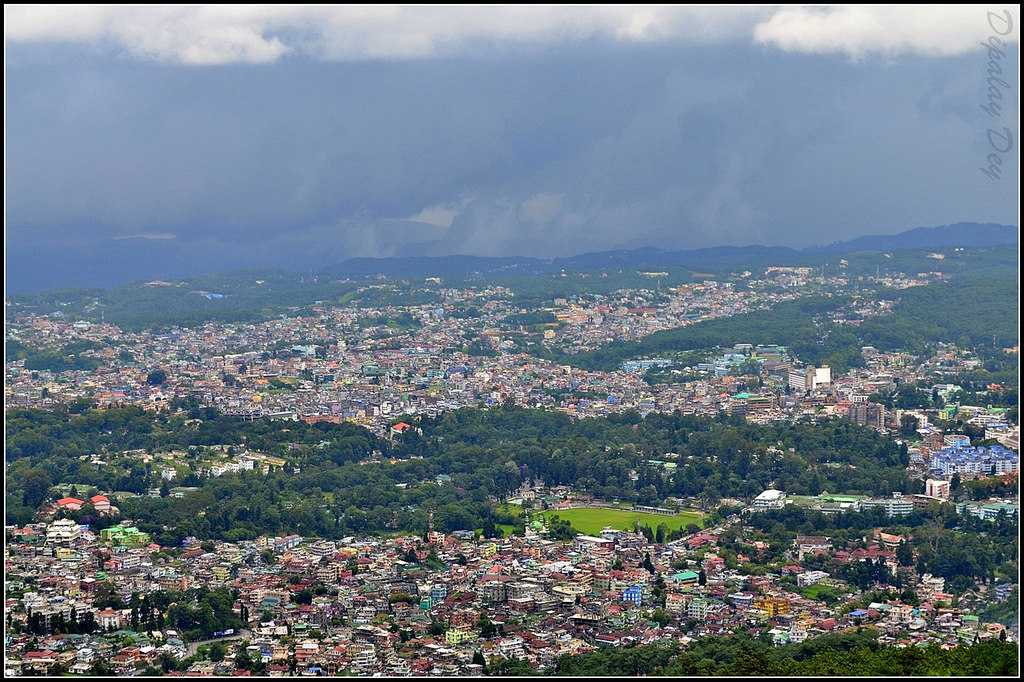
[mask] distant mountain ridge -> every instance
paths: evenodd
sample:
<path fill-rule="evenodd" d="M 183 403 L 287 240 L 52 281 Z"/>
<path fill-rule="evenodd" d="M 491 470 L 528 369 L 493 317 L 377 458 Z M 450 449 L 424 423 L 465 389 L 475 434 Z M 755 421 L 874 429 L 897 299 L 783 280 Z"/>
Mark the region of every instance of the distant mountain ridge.
<path fill-rule="evenodd" d="M 498 257 L 459 255 L 437 256 L 405 256 L 381 258 L 362 257 L 349 259 L 321 270 L 322 274 L 337 276 L 366 276 L 378 274 L 389 276 L 456 276 L 477 273 L 539 274 L 569 270 L 582 270 L 609 267 L 646 267 L 673 266 L 710 268 L 798 261 L 826 255 L 870 251 L 925 250 L 960 247 L 967 248 L 985 248 L 999 246 L 1017 246 L 1019 239 L 1017 226 L 989 223 L 957 223 L 943 226 L 916 228 L 891 235 L 869 235 L 830 244 L 799 249 L 780 246 L 723 246 L 671 251 L 650 247 L 593 252 L 564 257 L 544 258 L 518 256 Z"/>
<path fill-rule="evenodd" d="M 257 263 L 235 259 L 216 250 L 199 249 L 185 240 L 109 240 L 63 247 L 59 254 L 46 254 L 32 245 L 13 246 L 9 241 L 4 255 L 7 267 L 5 295 L 12 295 L 66 289 L 109 288 L 156 279 L 172 280 L 213 274 L 262 269 L 307 274 L 317 272 L 328 277 L 371 277 L 378 274 L 394 278 L 440 276 L 454 279 L 478 274 L 494 276 L 552 275 L 564 270 L 591 271 L 606 268 L 641 270 L 660 270 L 675 267 L 698 273 L 712 273 L 777 265 L 821 266 L 845 254 L 945 250 L 957 246 L 969 248 L 1013 247 L 1015 253 L 1019 238 L 1017 226 L 984 223 L 959 223 L 951 225 L 917 228 L 894 234 L 869 235 L 830 244 L 800 249 L 782 246 L 722 246 L 675 250 L 647 246 L 590 252 L 551 258 L 521 256 L 425 255 L 427 250 L 413 250 L 390 257 L 333 258 L 325 255 L 333 249 L 328 234 L 323 237 L 324 246 L 315 263 L 285 255 L 279 263 L 270 257 Z"/>
<path fill-rule="evenodd" d="M 981 248 L 1017 244 L 1019 240 L 1018 228 L 1015 226 L 991 223 L 958 223 L 933 227 L 921 227 L 890 235 L 868 235 L 818 248 L 818 250 L 830 252 L 841 251 L 878 251 L 908 249 L 935 249 L 956 247 L 973 248 Z"/>

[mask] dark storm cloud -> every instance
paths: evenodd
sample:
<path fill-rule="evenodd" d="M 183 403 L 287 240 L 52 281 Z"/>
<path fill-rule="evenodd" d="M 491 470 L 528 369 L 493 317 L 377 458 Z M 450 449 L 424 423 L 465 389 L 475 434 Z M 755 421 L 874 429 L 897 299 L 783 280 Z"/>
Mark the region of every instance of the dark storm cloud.
<path fill-rule="evenodd" d="M 592 42 L 428 60 L 327 62 L 292 56 L 267 64 L 188 67 L 129 59 L 83 46 L 13 45 L 7 51 L 7 198 L 9 289 L 50 262 L 64 263 L 61 283 L 132 278 L 256 265 L 311 268 L 352 256 L 421 253 L 562 255 L 605 248 L 759 243 L 801 245 L 957 220 L 1015 222 L 1017 165 L 997 184 L 977 171 L 986 156 L 985 61 L 980 51 L 949 57 L 863 58 L 792 54 L 738 40 L 692 46 Z M 1016 108 L 1007 117 L 1017 129 Z"/>

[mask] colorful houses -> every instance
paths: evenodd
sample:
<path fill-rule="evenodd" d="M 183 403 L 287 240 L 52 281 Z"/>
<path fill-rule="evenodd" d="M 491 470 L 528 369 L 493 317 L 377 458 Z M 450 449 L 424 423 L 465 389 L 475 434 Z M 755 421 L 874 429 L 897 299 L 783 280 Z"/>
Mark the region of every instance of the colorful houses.
<path fill-rule="evenodd" d="M 100 531 L 101 540 L 116 547 L 127 547 L 131 548 L 144 546 L 150 544 L 150 536 L 133 526 L 117 525 Z"/>

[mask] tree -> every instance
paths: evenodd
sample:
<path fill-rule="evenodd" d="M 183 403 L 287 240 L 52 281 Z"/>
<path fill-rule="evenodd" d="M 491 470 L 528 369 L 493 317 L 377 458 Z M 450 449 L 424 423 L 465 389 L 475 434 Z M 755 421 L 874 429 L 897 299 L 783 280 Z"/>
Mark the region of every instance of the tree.
<path fill-rule="evenodd" d="M 537 675 L 537 671 L 529 665 L 527 661 L 515 658 L 511 659 L 502 658 L 489 672 L 489 674 L 506 677 L 507 676 L 522 676 L 533 677 Z"/>
<path fill-rule="evenodd" d="M 167 375 L 165 371 L 161 369 L 154 369 L 148 373 L 146 380 L 147 384 L 154 386 L 159 386 L 166 382 L 167 378 Z"/>
<path fill-rule="evenodd" d="M 912 549 L 909 542 L 905 540 L 899 544 L 896 553 L 896 558 L 900 566 L 912 566 L 914 563 L 914 558 Z"/>
<path fill-rule="evenodd" d="M 486 613 L 481 612 L 479 622 L 478 624 L 481 631 L 481 635 L 485 638 L 490 638 L 496 636 L 498 633 L 498 627 L 491 621 Z"/>
<path fill-rule="evenodd" d="M 50 476 L 45 470 L 32 468 L 22 479 L 23 501 L 25 505 L 34 508 L 38 507 L 47 497 L 52 483 Z"/>
<path fill-rule="evenodd" d="M 918 426 L 918 419 L 914 416 L 910 414 L 905 414 L 901 416 L 900 421 L 899 433 L 904 438 L 911 438 L 916 435 L 916 433 Z"/>
<path fill-rule="evenodd" d="M 160 654 L 159 659 L 161 670 L 165 673 L 173 671 L 177 669 L 177 662 L 171 654 L 165 652 Z"/>
<path fill-rule="evenodd" d="M 90 675 L 97 677 L 109 677 L 113 676 L 114 672 L 113 668 L 107 663 L 105 659 L 98 658 L 94 663 L 90 669 Z"/>
<path fill-rule="evenodd" d="M 549 537 L 555 540 L 571 540 L 575 537 L 576 533 L 572 526 L 570 521 L 566 520 L 554 515 L 547 520 L 548 532 Z"/>
<path fill-rule="evenodd" d="M 482 530 L 482 536 L 485 538 L 491 538 L 498 537 L 500 534 L 495 525 L 494 521 L 490 518 L 486 518 L 483 523 Z"/>

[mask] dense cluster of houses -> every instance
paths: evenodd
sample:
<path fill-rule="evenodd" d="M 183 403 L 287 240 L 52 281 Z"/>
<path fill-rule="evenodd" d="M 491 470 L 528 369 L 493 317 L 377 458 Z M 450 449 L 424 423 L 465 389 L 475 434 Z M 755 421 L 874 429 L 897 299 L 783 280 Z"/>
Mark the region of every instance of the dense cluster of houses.
<path fill-rule="evenodd" d="M 835 549 L 828 537 L 797 536 L 784 567 L 750 571 L 766 544 L 753 537 L 741 564 L 728 565 L 718 547 L 723 528 L 706 529 L 663 544 L 622 529 L 557 542 L 540 523 L 528 524 L 524 535 L 485 540 L 472 531 L 414 537 L 322 539 L 293 536 L 163 547 L 119 514 L 114 492 L 72 492 L 42 510 L 41 522 L 6 529 L 5 558 L 6 673 L 66 672 L 86 674 L 108 665 L 119 676 L 167 666 L 176 674 L 479 674 L 504 660 L 519 659 L 543 671 L 561 656 L 605 646 L 675 640 L 685 646 L 697 638 L 746 631 L 766 634 L 779 645 L 872 623 L 885 643 L 901 646 L 934 643 L 949 647 L 1006 634 L 1001 624 L 982 622 L 967 601 L 954 604 L 940 577 L 906 575 L 915 599 L 876 601 L 819 567 L 822 558 L 834 565 L 873 560 L 899 572 L 894 553 L 903 539 L 879 532 L 853 548 Z M 520 345 L 528 332 L 554 351 L 578 352 L 676 327 L 762 308 L 828 287 L 849 286 L 844 276 L 825 277 L 808 268 L 776 267 L 737 286 L 710 280 L 663 290 L 652 272 L 650 288 L 555 300 L 541 331 L 507 321 L 528 312 L 502 287 L 441 289 L 442 303 L 407 306 L 316 306 L 311 315 L 140 332 L 53 315 L 14 316 L 7 335 L 30 347 L 59 347 L 70 341 L 94 341 L 100 349 L 82 351 L 101 362 L 96 370 L 53 372 L 27 369 L 21 359 L 5 363 L 6 406 L 46 407 L 77 399 L 158 410 L 185 396 L 245 417 L 359 423 L 385 437 L 409 428 L 402 416 L 511 402 L 587 417 L 627 410 L 740 415 L 755 423 L 837 415 L 896 435 L 908 414 L 917 419 L 917 436 L 910 444 L 910 469 L 926 483 L 925 494 L 871 498 L 834 493 L 798 500 L 772 489 L 745 503 L 754 513 L 802 503 L 827 512 L 882 507 L 892 518 L 910 514 L 915 506 L 949 498 L 951 477 L 1017 474 L 1019 433 L 999 410 L 957 404 L 953 385 L 936 385 L 932 390 L 951 397 L 941 419 L 963 416 L 1005 447 L 972 448 L 970 437 L 937 429 L 926 411 L 888 409 L 873 396 L 929 379 L 939 367 L 948 374 L 978 366 L 969 353 L 947 346 L 928 359 L 862 348 L 863 366 L 842 373 L 803 364 L 784 347 L 736 342 L 697 361 L 668 358 L 631 359 L 614 371 L 588 371 L 540 359 Z M 183 479 L 285 467 L 284 459 L 244 448 L 213 446 L 186 452 L 105 453 L 106 458 L 137 458 L 154 467 L 164 485 L 149 494 L 180 497 L 189 490 Z M 196 638 L 165 624 L 139 623 L 134 600 L 161 592 L 192 594 L 196 588 L 230 590 L 237 627 Z M 960 510 L 988 520 L 1017 510 L 1015 499 L 963 503 Z M 934 280 L 935 272 L 875 279 L 875 285 L 902 289 Z M 93 529 L 64 517 L 88 505 L 106 522 Z M 650 371 L 686 374 L 686 381 L 648 381 Z M 850 314 L 857 319 L 883 312 L 862 304 Z M 166 381 L 146 381 L 151 369 L 165 370 Z M 1006 586 L 994 585 L 990 599 L 1007 599 Z M 815 597 L 825 589 L 840 596 L 834 603 Z M 467 333 L 489 353 L 467 348 Z"/>
<path fill-rule="evenodd" d="M 982 622 L 966 605 L 955 606 L 940 577 L 911 575 L 915 605 L 896 600 L 864 601 L 865 593 L 805 564 L 824 557 L 838 563 L 879 560 L 896 572 L 895 550 L 905 538 L 877 532 L 854 550 L 836 550 L 828 537 L 797 536 L 789 552 L 791 562 L 771 574 L 728 567 L 717 546 L 724 527 L 706 529 L 672 542 L 655 545 L 638 533 L 606 529 L 598 536 L 577 536 L 571 541 L 552 541 L 541 523 L 529 524 L 524 535 L 488 540 L 472 532 L 430 533 L 425 537 L 310 539 L 290 536 L 235 543 L 186 541 L 181 547 L 159 547 L 126 522 L 98 533 L 65 520 L 8 529 L 6 558 L 8 632 L 5 668 L 11 674 L 54 672 L 90 673 L 101 660 L 121 676 L 172 662 L 179 674 L 314 674 L 475 675 L 505 659 L 519 659 L 543 670 L 561 656 L 613 645 L 675 640 L 685 646 L 697 638 L 743 631 L 767 635 L 778 645 L 869 624 L 879 629 L 881 642 L 901 646 L 935 642 L 947 647 L 1006 635 L 1002 625 Z M 138 625 L 138 597 L 166 591 L 188 594 L 197 587 L 229 590 L 239 628 L 207 634 L 198 644 L 168 625 Z M 825 585 L 842 596 L 830 605 L 807 592 Z M 213 661 L 199 645 L 222 647 Z M 767 546 L 752 542 L 750 559 Z"/>

